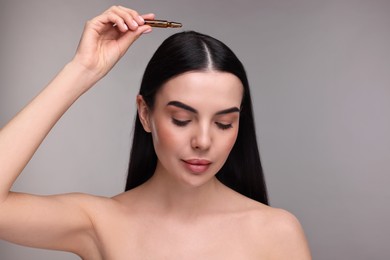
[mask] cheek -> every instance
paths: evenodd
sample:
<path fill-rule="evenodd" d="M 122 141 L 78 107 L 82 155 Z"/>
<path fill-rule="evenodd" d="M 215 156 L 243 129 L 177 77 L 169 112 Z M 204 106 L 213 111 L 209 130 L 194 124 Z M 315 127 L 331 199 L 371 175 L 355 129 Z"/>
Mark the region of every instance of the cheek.
<path fill-rule="evenodd" d="M 238 133 L 239 132 L 235 131 L 234 132 L 230 134 L 225 136 L 225 137 L 220 139 L 220 149 L 218 150 L 223 151 L 224 151 L 223 153 L 226 158 L 227 158 L 231 151 L 236 141 Z"/>
<path fill-rule="evenodd" d="M 152 122 L 152 134 L 154 146 L 157 153 L 162 152 L 167 153 L 165 152 L 172 151 L 180 145 L 179 135 L 167 123 Z"/>
<path fill-rule="evenodd" d="M 234 145 L 237 139 L 238 131 L 234 131 L 236 132 L 229 138 L 227 138 L 226 143 L 226 149 L 230 150 L 229 151 L 229 154 Z"/>

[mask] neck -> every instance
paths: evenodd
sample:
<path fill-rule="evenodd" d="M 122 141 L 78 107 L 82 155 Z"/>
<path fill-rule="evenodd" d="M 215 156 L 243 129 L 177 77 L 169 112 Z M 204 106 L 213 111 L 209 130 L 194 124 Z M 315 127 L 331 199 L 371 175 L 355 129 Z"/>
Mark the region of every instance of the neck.
<path fill-rule="evenodd" d="M 214 177 L 213 177 L 200 185 L 193 185 L 180 183 L 157 170 L 151 179 L 144 184 L 143 187 L 149 196 L 148 197 L 155 208 L 164 213 L 168 214 L 183 215 L 187 216 L 192 215 L 196 215 L 213 209 L 222 202 L 220 199 L 222 184 Z"/>

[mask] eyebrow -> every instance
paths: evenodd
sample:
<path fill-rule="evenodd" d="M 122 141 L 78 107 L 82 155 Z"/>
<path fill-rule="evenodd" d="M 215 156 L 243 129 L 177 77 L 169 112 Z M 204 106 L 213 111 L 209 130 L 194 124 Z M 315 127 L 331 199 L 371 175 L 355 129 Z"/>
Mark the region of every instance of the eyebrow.
<path fill-rule="evenodd" d="M 198 114 L 198 111 L 194 108 L 183 103 L 179 101 L 171 101 L 169 102 L 168 102 L 167 106 L 174 106 L 188 111 L 193 113 Z M 240 109 L 236 107 L 230 107 L 232 108 L 225 109 L 217 112 L 216 115 L 219 115 L 233 113 L 240 112 Z"/>

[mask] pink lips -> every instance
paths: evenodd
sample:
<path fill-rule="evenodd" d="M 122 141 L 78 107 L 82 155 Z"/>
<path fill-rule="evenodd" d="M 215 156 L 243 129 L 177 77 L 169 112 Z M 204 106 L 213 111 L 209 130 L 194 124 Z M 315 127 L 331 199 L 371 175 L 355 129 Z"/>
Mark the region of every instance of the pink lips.
<path fill-rule="evenodd" d="M 194 173 L 202 173 L 206 171 L 209 167 L 211 163 L 210 161 L 202 159 L 192 159 L 188 160 L 183 160 L 185 167 Z"/>

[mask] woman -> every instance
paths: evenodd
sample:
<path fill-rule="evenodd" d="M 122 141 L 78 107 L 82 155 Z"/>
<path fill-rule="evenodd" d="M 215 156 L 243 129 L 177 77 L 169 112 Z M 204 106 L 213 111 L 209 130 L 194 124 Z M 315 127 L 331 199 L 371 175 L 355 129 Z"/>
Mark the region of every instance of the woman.
<path fill-rule="evenodd" d="M 299 223 L 289 212 L 269 207 L 256 143 L 249 89 L 244 69 L 231 51 L 220 42 L 210 37 L 192 32 L 183 33 L 172 36 L 161 45 L 147 67 L 137 99 L 138 114 L 136 121 L 126 192 L 112 198 L 105 198 L 83 194 L 68 194 L 52 196 L 39 196 L 10 192 L 12 185 L 52 127 L 75 101 L 105 75 L 124 54 L 133 42 L 144 33 L 150 32 L 151 28 L 144 24 L 144 19 L 155 19 L 153 14 L 140 15 L 135 11 L 127 8 L 115 6 L 87 23 L 75 56 L 41 93 L 0 131 L 0 239 L 27 246 L 72 252 L 86 259 L 311 259 L 304 235 Z"/>

